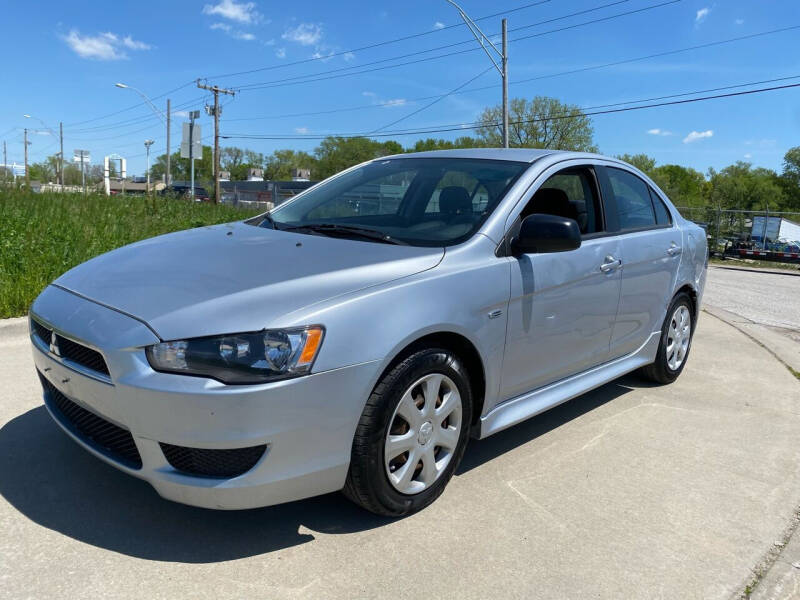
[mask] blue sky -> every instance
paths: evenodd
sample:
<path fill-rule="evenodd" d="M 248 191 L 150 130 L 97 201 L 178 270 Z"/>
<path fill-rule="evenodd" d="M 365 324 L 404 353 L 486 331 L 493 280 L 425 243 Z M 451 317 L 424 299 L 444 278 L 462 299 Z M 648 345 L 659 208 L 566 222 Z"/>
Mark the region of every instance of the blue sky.
<path fill-rule="evenodd" d="M 129 173 L 141 174 L 145 167 L 143 140 L 154 138 L 153 154 L 164 153 L 164 126 L 134 91 L 113 87 L 118 80 L 144 91 L 163 110 L 167 91 L 173 106 L 172 146 L 175 150 L 186 110 L 201 109 L 211 98 L 190 82 L 199 77 L 232 88 L 263 82 L 273 87 L 245 88 L 232 99 L 224 97 L 221 134 L 319 135 L 373 131 L 422 107 L 434 97 L 466 83 L 488 67 L 488 58 L 480 51 L 344 77 L 369 63 L 471 39 L 466 27 L 441 28 L 459 22 L 455 9 L 444 0 L 297 2 L 214 0 L 121 3 L 44 1 L 5 4 L 0 22 L 4 91 L 0 96 L 0 138 L 7 141 L 9 162 L 23 160 L 22 127 L 31 127 L 30 161 L 35 162 L 57 151 L 57 141 L 45 130 L 64 122 L 66 156 L 75 148 L 89 149 L 94 163 L 113 151 L 128 158 Z M 553 0 L 507 14 L 510 29 L 535 25 L 510 34 L 510 96 L 530 97 L 539 94 L 587 107 L 800 75 L 799 29 L 696 50 L 563 75 L 557 74 L 800 24 L 800 3 L 795 0 L 682 0 L 653 9 L 555 33 L 543 33 L 557 28 L 653 6 L 666 0 L 628 0 L 586 14 L 539 25 L 541 21 L 608 4 L 614 0 Z M 662 163 L 680 163 L 704 171 L 744 160 L 779 171 L 785 150 L 800 143 L 800 87 L 774 92 L 594 117 L 595 139 L 603 154 L 646 152 Z M 412 129 L 473 122 L 485 106 L 500 103 L 499 76 L 489 71 L 462 90 L 388 129 Z M 312 151 L 318 140 L 231 140 L 221 142 L 268 153 L 280 147 Z M 460 4 L 473 18 L 530 4 L 531 0 L 464 1 Z M 421 32 L 431 32 L 414 39 L 354 52 L 348 50 Z M 286 80 L 336 70 L 337 77 L 308 83 Z M 488 35 L 499 32 L 501 16 L 479 22 Z M 212 134 L 211 120 L 202 113 L 203 135 Z M 407 146 L 420 136 L 393 136 Z M 252 69 L 263 69 L 252 74 L 222 76 Z M 298 114 L 361 107 L 318 115 Z M 284 65 L 309 58 L 317 59 L 298 65 Z M 535 33 L 544 34 L 524 40 L 514 39 Z M 467 131 L 432 135 L 453 137 Z M 800 82 L 800 77 L 771 85 Z"/>

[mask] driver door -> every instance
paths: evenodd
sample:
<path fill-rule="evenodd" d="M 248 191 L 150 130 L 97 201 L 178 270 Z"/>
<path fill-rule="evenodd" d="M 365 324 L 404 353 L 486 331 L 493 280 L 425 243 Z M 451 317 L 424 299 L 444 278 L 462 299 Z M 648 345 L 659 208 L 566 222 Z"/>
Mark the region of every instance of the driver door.
<path fill-rule="evenodd" d="M 586 370 L 608 360 L 611 337 L 618 309 L 621 285 L 621 244 L 617 235 L 608 235 L 605 230 L 601 198 L 594 169 L 586 165 L 563 169 L 552 174 L 536 190 L 520 214 L 520 218 L 538 212 L 573 218 L 578 222 L 582 235 L 581 247 L 571 251 L 546 254 L 526 254 L 511 258 L 511 294 L 508 313 L 507 336 L 501 383 L 501 402 Z"/>

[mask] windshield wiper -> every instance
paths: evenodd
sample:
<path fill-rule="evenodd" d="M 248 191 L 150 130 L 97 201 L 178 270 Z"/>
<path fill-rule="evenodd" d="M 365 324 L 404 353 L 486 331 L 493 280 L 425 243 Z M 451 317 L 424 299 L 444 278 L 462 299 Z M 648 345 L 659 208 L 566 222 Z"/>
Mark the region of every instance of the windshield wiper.
<path fill-rule="evenodd" d="M 342 234 L 342 237 L 349 236 L 355 236 L 388 244 L 403 245 L 408 245 L 408 243 L 376 230 L 361 227 L 329 223 L 323 223 L 321 224 L 310 224 L 283 228 L 284 231 L 295 231 L 306 230 L 317 233 L 334 236 Z"/>

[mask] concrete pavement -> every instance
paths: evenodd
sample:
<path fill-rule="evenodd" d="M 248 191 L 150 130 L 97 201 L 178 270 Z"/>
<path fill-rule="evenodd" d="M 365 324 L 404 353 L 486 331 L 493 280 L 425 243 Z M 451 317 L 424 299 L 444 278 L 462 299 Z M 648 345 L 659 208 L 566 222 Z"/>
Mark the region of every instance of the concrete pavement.
<path fill-rule="evenodd" d="M 765 346 L 780 360 L 800 373 L 800 272 L 785 270 L 752 269 L 734 266 L 724 267 L 711 265 L 709 269 L 703 303 L 707 311 L 733 325 Z"/>
<path fill-rule="evenodd" d="M 786 535 L 800 498 L 800 384 L 762 348 L 727 324 L 703 315 L 686 370 L 674 385 L 657 387 L 628 376 L 489 439 L 471 443 L 459 472 L 441 498 L 422 513 L 395 522 L 364 513 L 337 494 L 266 509 L 225 513 L 191 508 L 161 500 L 148 485 L 116 471 L 79 449 L 50 420 L 42 405 L 25 334 L 0 335 L 0 478 L 0 596 L 6 598 L 138 597 L 155 598 L 274 598 L 385 597 L 488 598 L 728 598 L 737 596 L 753 578 L 753 571 Z"/>

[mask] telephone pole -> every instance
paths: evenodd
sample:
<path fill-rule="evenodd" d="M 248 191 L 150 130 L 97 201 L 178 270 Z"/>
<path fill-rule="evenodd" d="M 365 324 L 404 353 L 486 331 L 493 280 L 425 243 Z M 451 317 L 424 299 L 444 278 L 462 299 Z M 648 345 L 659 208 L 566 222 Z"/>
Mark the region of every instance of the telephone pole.
<path fill-rule="evenodd" d="M 29 146 L 28 137 L 28 130 L 26 127 L 24 130 L 24 167 L 25 173 L 26 187 L 30 187 L 30 181 L 28 169 L 28 144 Z"/>
<path fill-rule="evenodd" d="M 63 122 L 59 122 L 60 151 L 59 156 L 59 171 L 60 173 L 59 182 L 61 186 L 61 190 L 63 193 L 64 179 L 64 171 L 63 156 L 64 158 L 63 149 Z"/>
<path fill-rule="evenodd" d="M 219 104 L 219 94 L 221 93 L 233 96 L 236 95 L 234 91 L 204 84 L 198 78 L 197 83 L 198 88 L 213 92 L 214 96 L 214 108 L 206 106 L 206 112 L 214 117 L 214 204 L 218 203 L 220 197 L 219 174 L 220 167 L 219 146 L 219 119 L 221 112 L 221 108 Z"/>
<path fill-rule="evenodd" d="M 170 184 L 171 172 L 170 166 L 171 162 L 170 155 L 170 134 L 171 112 L 171 108 L 170 99 L 167 99 L 166 122 L 166 180 L 165 182 L 168 189 Z"/>
<path fill-rule="evenodd" d="M 502 19 L 502 45 L 500 50 L 482 31 L 476 24 L 454 0 L 445 0 L 456 8 L 462 19 L 484 51 L 502 78 L 502 86 L 503 90 L 502 103 L 503 120 L 502 131 L 503 148 L 509 148 L 508 88 L 508 63 L 507 40 L 507 19 Z M 500 61 L 499 65 L 490 50 L 494 51 Z"/>

